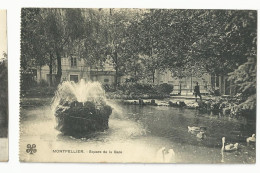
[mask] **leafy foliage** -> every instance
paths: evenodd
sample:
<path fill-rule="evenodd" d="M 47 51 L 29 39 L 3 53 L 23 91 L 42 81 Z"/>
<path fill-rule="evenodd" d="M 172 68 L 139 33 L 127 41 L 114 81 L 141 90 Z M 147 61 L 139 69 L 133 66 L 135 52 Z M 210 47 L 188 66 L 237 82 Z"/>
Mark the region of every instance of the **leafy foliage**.
<path fill-rule="evenodd" d="M 138 94 L 139 96 L 146 95 L 167 95 L 167 96 L 172 92 L 173 88 L 173 86 L 169 84 L 163 84 L 157 85 L 153 84 L 141 83 L 132 82 L 129 82 L 122 84 L 118 89 L 124 93 L 122 94 L 131 95 L 136 95 L 138 98 Z"/>
<path fill-rule="evenodd" d="M 50 68 L 50 73 L 52 70 L 52 66 L 57 59 L 57 78 L 56 80 L 59 84 L 61 77 L 62 73 L 61 60 L 61 56 L 69 51 L 71 51 L 70 46 L 75 47 L 75 43 L 84 33 L 84 26 L 83 17 L 80 10 L 72 9 L 41 9 L 30 8 L 26 9 L 22 9 L 21 34 L 21 63 L 22 71 L 32 67 L 40 67 L 48 64 Z"/>
<path fill-rule="evenodd" d="M 156 70 L 162 71 L 169 68 L 173 74 L 178 77 L 193 76 L 200 76 L 204 73 L 208 73 L 216 75 L 225 75 L 234 70 L 247 61 L 247 54 L 256 48 L 256 11 L 240 10 L 191 10 L 153 9 L 22 9 L 21 36 L 21 65 L 23 69 L 32 66 L 42 66 L 47 64 L 51 70 L 53 64 L 57 64 L 57 81 L 59 82 L 62 74 L 61 57 L 67 57 L 73 54 L 85 59 L 88 65 L 93 68 L 102 68 L 105 62 L 111 61 L 116 72 L 115 79 L 116 87 L 119 83 L 118 77 L 123 75 L 133 79 L 137 82 L 142 81 L 154 83 Z"/>
<path fill-rule="evenodd" d="M 161 84 L 157 87 L 160 93 L 170 94 L 173 90 L 173 85 L 165 83 Z"/>
<path fill-rule="evenodd" d="M 229 80 L 230 80 L 236 85 L 238 92 L 242 93 L 241 94 L 240 97 L 242 97 L 244 101 L 236 106 L 237 111 L 249 111 L 247 110 L 255 111 L 256 109 L 256 71 L 257 69 L 256 56 L 253 56 L 248 58 L 248 61 L 241 65 L 233 72 L 229 73 Z"/>

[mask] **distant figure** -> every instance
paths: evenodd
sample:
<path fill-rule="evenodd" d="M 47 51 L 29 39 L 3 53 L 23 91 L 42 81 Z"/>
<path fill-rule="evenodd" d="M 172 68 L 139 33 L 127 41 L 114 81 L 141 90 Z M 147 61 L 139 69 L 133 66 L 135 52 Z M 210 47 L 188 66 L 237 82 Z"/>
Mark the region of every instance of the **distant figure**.
<path fill-rule="evenodd" d="M 201 101 L 202 99 L 199 86 L 198 82 L 196 82 L 196 86 L 195 86 L 194 90 L 196 101 L 197 103 L 197 96 L 199 96 Z"/>

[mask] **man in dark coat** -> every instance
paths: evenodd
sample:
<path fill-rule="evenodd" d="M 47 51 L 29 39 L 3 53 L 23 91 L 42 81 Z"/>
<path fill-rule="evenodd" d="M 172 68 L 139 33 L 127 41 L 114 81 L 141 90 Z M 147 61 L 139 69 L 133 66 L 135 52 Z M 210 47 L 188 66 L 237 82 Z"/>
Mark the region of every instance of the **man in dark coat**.
<path fill-rule="evenodd" d="M 199 96 L 201 101 L 202 99 L 199 86 L 198 82 L 196 82 L 196 86 L 195 86 L 194 90 L 196 101 L 197 103 L 197 96 Z"/>

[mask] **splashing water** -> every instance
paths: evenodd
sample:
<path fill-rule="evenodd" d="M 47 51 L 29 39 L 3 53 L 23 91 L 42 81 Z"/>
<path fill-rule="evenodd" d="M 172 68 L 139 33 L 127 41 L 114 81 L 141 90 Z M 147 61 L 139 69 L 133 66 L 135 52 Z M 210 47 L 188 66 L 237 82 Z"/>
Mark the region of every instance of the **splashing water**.
<path fill-rule="evenodd" d="M 82 80 L 78 83 L 70 81 L 66 81 L 59 85 L 55 94 L 55 96 L 52 101 L 52 108 L 51 110 L 53 115 L 56 115 L 56 111 L 64 107 L 68 107 L 64 105 L 69 105 L 75 101 L 83 103 L 83 104 L 88 101 L 95 103 L 95 105 L 107 105 L 111 107 L 113 111 L 112 115 L 113 119 L 110 124 L 111 124 L 112 131 L 125 140 L 125 136 L 129 137 L 133 137 L 142 135 L 146 133 L 144 129 L 142 128 L 141 124 L 136 123 L 129 120 L 125 120 L 125 115 L 123 112 L 125 111 L 122 107 L 118 105 L 116 101 L 106 99 L 105 92 L 100 82 L 86 82 Z M 55 126 L 56 128 L 56 123 Z"/>
<path fill-rule="evenodd" d="M 58 106 L 63 104 L 64 103 L 71 103 L 75 101 L 82 102 L 90 101 L 99 104 L 103 102 L 112 107 L 113 110 L 117 118 L 118 118 L 123 115 L 122 114 L 123 110 L 114 102 L 106 99 L 105 92 L 100 82 L 87 82 L 83 79 L 81 79 L 79 83 L 76 83 L 72 81 L 66 81 L 59 85 L 57 91 L 55 92 L 55 96 L 52 101 L 52 111 L 54 114 Z"/>
<path fill-rule="evenodd" d="M 93 102 L 98 104 L 106 102 L 105 92 L 103 88 L 102 87 L 101 83 L 97 82 L 85 82 L 85 80 L 81 79 L 80 83 L 76 83 L 72 81 L 66 81 L 59 85 L 52 102 L 52 111 L 56 109 L 58 105 L 61 105 L 65 103 L 71 103 L 75 101 L 81 102 L 83 103 L 89 101 Z"/>

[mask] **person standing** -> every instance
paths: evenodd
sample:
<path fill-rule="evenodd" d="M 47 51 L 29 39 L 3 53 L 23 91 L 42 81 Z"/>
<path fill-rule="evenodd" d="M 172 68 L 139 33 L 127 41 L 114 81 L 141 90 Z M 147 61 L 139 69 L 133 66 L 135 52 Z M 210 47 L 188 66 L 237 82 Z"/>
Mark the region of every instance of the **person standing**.
<path fill-rule="evenodd" d="M 201 101 L 202 101 L 201 93 L 200 92 L 200 88 L 198 82 L 196 82 L 196 86 L 195 86 L 194 90 L 196 101 L 197 103 L 197 96 L 199 96 Z"/>

